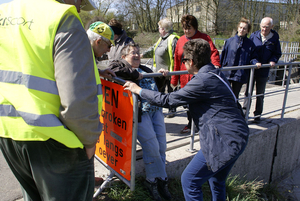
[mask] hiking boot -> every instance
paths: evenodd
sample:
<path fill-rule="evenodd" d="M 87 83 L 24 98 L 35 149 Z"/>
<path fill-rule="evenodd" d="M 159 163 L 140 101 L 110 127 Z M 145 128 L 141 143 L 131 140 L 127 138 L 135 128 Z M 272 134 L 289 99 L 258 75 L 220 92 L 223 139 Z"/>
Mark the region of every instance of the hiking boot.
<path fill-rule="evenodd" d="M 164 180 L 160 178 L 158 178 L 158 190 L 160 194 L 163 198 L 167 200 L 171 200 L 172 198 L 172 197 L 168 189 L 168 179 L 166 180 Z"/>
<path fill-rule="evenodd" d="M 162 200 L 159 194 L 158 190 L 157 186 L 158 188 L 158 183 L 156 178 L 154 182 L 151 182 L 147 180 L 144 181 L 144 184 L 147 188 L 149 192 L 153 198 L 154 200 L 158 201 L 162 201 Z"/>
<path fill-rule="evenodd" d="M 188 126 L 186 126 L 179 132 L 182 134 L 184 134 L 190 132 L 191 130 L 192 129 L 188 128 Z"/>

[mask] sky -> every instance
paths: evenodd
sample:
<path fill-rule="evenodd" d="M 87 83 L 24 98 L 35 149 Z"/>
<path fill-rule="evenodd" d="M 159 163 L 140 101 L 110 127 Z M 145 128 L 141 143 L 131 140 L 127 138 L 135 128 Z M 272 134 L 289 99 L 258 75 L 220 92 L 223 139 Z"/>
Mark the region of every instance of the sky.
<path fill-rule="evenodd" d="M 0 4 L 5 3 L 12 1 L 13 0 L 0 0 Z"/>

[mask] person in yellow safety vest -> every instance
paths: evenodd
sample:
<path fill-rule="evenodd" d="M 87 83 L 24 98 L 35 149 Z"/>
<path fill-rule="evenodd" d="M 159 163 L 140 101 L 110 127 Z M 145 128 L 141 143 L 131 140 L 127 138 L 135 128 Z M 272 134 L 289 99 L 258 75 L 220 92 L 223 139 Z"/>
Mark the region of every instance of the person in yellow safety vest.
<path fill-rule="evenodd" d="M 169 72 L 172 72 L 174 67 L 174 55 L 177 42 L 180 37 L 174 32 L 173 31 L 173 24 L 168 18 L 164 18 L 158 22 L 160 37 L 154 46 L 151 47 L 147 50 L 141 54 L 141 57 L 153 57 L 153 70 L 155 73 L 156 69 L 161 69 L 169 70 Z M 167 86 L 167 91 L 168 93 L 173 92 L 173 89 L 170 84 L 170 77 L 161 77 L 158 86 L 160 92 L 165 92 Z M 169 108 L 169 114 L 165 117 L 170 118 L 171 118 L 175 116 L 176 108 Z"/>
<path fill-rule="evenodd" d="M 30 200 L 38 201 L 43 200 L 92 200 L 94 189 L 94 160 L 95 146 L 102 130 L 102 124 L 98 121 L 102 107 L 102 93 L 100 80 L 92 49 L 78 13 L 81 9 L 88 11 L 95 9 L 96 5 L 94 0 L 64 0 L 60 2 L 53 0 L 15 0 L 0 5 L 1 24 L 0 29 L 1 34 L 0 43 L 0 148 L 10 168 L 21 185 L 25 201 Z M 100 71 L 101 75 L 107 77 L 114 75 L 109 71 Z M 111 46 L 110 42 L 102 41 L 103 45 Z"/>

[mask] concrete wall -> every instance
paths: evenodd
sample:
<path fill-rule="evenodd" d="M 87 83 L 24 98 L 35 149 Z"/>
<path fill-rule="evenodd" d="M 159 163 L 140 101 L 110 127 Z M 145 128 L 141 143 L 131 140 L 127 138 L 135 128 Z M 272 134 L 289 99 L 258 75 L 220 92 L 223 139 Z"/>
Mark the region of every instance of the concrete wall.
<path fill-rule="evenodd" d="M 237 161 L 231 171 L 230 175 L 238 175 L 250 181 L 255 179 L 258 180 L 262 180 L 266 182 L 278 181 L 288 176 L 294 170 L 300 167 L 300 112 L 298 111 L 288 113 L 282 121 L 279 117 L 277 118 L 267 119 L 263 121 L 259 125 L 253 124 L 249 124 L 250 131 L 250 135 L 248 144 L 244 152 Z M 182 171 L 197 152 L 191 153 L 186 151 L 187 147 L 182 147 L 177 149 L 167 152 L 167 172 L 170 177 L 175 177 L 180 178 Z M 137 175 L 144 175 L 144 167 L 141 159 L 140 161 L 137 161 Z M 199 151 L 200 147 L 199 142 L 195 142 L 195 149 Z"/>
<path fill-rule="evenodd" d="M 262 180 L 265 182 L 276 182 L 288 176 L 294 170 L 300 167 L 300 112 L 298 111 L 287 114 L 283 120 L 274 118 L 264 121 L 260 126 L 249 126 L 251 132 L 248 145 L 245 150 L 236 163 L 231 171 L 231 175 L 239 175 L 248 180 Z"/>
<path fill-rule="evenodd" d="M 300 166 L 300 121 L 299 114 L 297 119 L 291 118 L 287 118 L 282 121 L 279 121 L 280 128 L 278 133 L 277 148 L 277 157 L 275 155 L 273 168 L 272 181 L 276 181 L 285 177 L 294 170 Z M 298 110 L 298 114 L 300 113 Z M 273 121 L 276 122 L 278 121 Z"/>
<path fill-rule="evenodd" d="M 271 172 L 271 167 L 273 155 L 274 148 L 276 141 L 277 126 L 272 124 L 269 128 L 263 127 L 260 129 L 250 129 L 251 133 L 249 139 L 248 144 L 243 154 L 239 158 L 232 169 L 230 174 L 235 175 L 240 175 L 241 177 L 245 177 L 245 179 L 250 180 L 256 179 L 267 181 L 269 180 L 269 176 Z"/>
<path fill-rule="evenodd" d="M 286 114 L 284 119 L 282 121 L 279 117 L 264 120 L 259 124 L 249 124 L 250 135 L 248 144 L 244 152 L 237 161 L 231 171 L 230 175 L 238 175 L 250 181 L 255 179 L 258 180 L 262 180 L 265 182 L 275 182 L 285 178 L 294 170 L 300 167 L 300 110 L 299 110 Z M 200 148 L 200 142 L 195 142 L 195 152 L 192 153 L 187 151 L 189 145 L 168 151 L 167 152 L 167 162 L 166 167 L 169 178 L 180 178 L 181 174 L 190 161 Z M 136 176 L 145 176 L 144 164 L 142 160 L 138 160 L 136 163 Z M 96 164 L 96 176 L 105 176 L 109 171 L 104 170 L 102 165 Z"/>

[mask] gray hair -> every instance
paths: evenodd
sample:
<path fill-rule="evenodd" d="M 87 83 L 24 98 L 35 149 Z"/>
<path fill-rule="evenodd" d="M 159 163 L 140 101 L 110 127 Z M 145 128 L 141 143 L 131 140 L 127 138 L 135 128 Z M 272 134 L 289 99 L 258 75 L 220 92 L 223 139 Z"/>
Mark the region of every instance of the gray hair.
<path fill-rule="evenodd" d="M 264 20 L 269 20 L 272 27 L 273 25 L 273 19 L 270 17 L 265 17 L 261 20 L 261 24 Z"/>
<path fill-rule="evenodd" d="M 167 32 L 168 32 L 173 29 L 173 23 L 167 18 L 165 18 L 161 20 L 158 22 L 158 25 L 162 28 Z"/>
<path fill-rule="evenodd" d="M 138 44 L 131 41 L 132 42 L 130 42 L 121 49 L 121 56 L 125 56 L 129 54 L 130 50 L 130 47 L 137 48 L 139 51 L 140 49 Z"/>
<path fill-rule="evenodd" d="M 91 42 L 97 40 L 101 38 L 103 40 L 109 43 L 110 43 L 109 39 L 106 38 L 94 32 L 89 29 L 85 32 L 87 33 L 88 37 Z"/>

